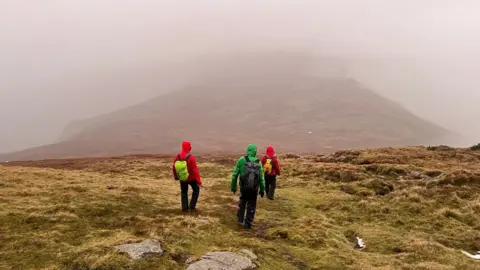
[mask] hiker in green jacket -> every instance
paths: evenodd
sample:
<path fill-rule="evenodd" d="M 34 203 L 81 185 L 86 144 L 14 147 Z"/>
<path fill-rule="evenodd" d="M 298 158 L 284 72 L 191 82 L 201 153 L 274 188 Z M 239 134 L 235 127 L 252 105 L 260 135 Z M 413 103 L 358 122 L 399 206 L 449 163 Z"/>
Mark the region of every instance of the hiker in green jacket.
<path fill-rule="evenodd" d="M 265 185 L 263 168 L 260 160 L 256 158 L 257 147 L 251 143 L 247 148 L 245 156 L 238 159 L 232 176 L 231 191 L 235 194 L 237 190 L 237 180 L 240 175 L 240 193 L 239 208 L 237 214 L 237 223 L 245 227 L 245 229 L 251 229 L 256 211 L 257 195 L 258 194 L 263 197 L 265 193 Z M 246 218 L 245 215 L 245 210 L 246 212 Z"/>

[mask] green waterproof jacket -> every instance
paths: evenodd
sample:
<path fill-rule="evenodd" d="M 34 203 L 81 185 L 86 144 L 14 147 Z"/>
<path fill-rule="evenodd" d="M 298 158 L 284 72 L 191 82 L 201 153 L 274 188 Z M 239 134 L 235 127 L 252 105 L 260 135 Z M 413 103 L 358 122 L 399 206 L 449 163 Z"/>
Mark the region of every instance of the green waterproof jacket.
<path fill-rule="evenodd" d="M 232 177 L 231 186 L 231 190 L 232 192 L 236 192 L 237 188 L 237 182 L 239 175 L 241 178 L 245 174 L 244 170 L 245 164 L 246 162 L 245 157 L 242 157 L 237 160 L 235 168 Z M 251 144 L 247 147 L 246 152 L 246 154 L 249 159 L 249 161 L 252 161 L 256 159 L 257 148 L 256 145 Z M 258 159 L 257 158 L 260 169 L 259 175 L 260 179 L 260 190 L 261 192 L 265 192 L 265 183 L 264 176 L 263 167 L 260 160 Z"/>

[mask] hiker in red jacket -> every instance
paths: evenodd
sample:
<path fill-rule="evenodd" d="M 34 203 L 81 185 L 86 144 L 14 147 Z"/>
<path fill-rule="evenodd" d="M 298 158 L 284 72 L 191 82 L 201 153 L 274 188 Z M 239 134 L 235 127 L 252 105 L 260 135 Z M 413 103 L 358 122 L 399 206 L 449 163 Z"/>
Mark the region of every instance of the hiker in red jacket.
<path fill-rule="evenodd" d="M 266 193 L 269 200 L 274 200 L 274 195 L 276 187 L 276 176 L 280 176 L 280 168 L 278 160 L 275 154 L 274 148 L 272 146 L 268 146 L 266 150 L 266 155 L 263 156 L 261 161 L 264 168 Z"/>
<path fill-rule="evenodd" d="M 200 189 L 202 187 L 202 183 L 196 162 L 195 158 L 190 152 L 192 148 L 191 143 L 185 140 L 182 144 L 182 151 L 176 155 L 174 159 L 172 168 L 173 172 L 173 176 L 176 181 L 180 181 L 181 193 L 181 197 L 182 211 L 195 211 L 199 195 Z M 186 160 L 186 169 L 184 165 L 185 172 L 177 172 L 176 165 L 177 160 L 181 163 Z M 188 203 L 188 186 L 190 185 L 193 191 L 190 203 L 190 206 Z M 188 178 L 186 176 L 188 171 Z M 185 179 L 181 178 L 185 176 Z"/>

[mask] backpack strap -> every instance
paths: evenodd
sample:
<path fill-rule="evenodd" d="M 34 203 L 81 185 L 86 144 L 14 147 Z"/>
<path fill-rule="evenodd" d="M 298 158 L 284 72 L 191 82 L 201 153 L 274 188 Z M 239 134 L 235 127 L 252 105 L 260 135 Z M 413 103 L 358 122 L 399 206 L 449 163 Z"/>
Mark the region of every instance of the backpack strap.
<path fill-rule="evenodd" d="M 184 161 L 187 161 L 188 159 L 191 155 L 192 154 L 188 153 L 187 154 L 183 160 L 181 158 L 180 153 L 178 153 L 177 156 L 177 160 Z"/>

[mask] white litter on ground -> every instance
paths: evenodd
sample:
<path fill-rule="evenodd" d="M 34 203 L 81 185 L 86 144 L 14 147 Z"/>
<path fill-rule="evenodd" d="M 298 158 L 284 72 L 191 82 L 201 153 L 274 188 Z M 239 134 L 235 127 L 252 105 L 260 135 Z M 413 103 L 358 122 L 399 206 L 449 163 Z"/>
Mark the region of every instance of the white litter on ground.
<path fill-rule="evenodd" d="M 366 246 L 363 240 L 357 236 L 356 239 L 357 239 L 357 243 L 356 247 L 360 249 L 364 249 Z"/>
<path fill-rule="evenodd" d="M 473 259 L 478 260 L 480 259 L 480 250 L 479 252 L 478 250 L 476 255 L 473 255 L 467 252 L 462 250 L 462 254 L 463 253 L 469 257 Z"/>

